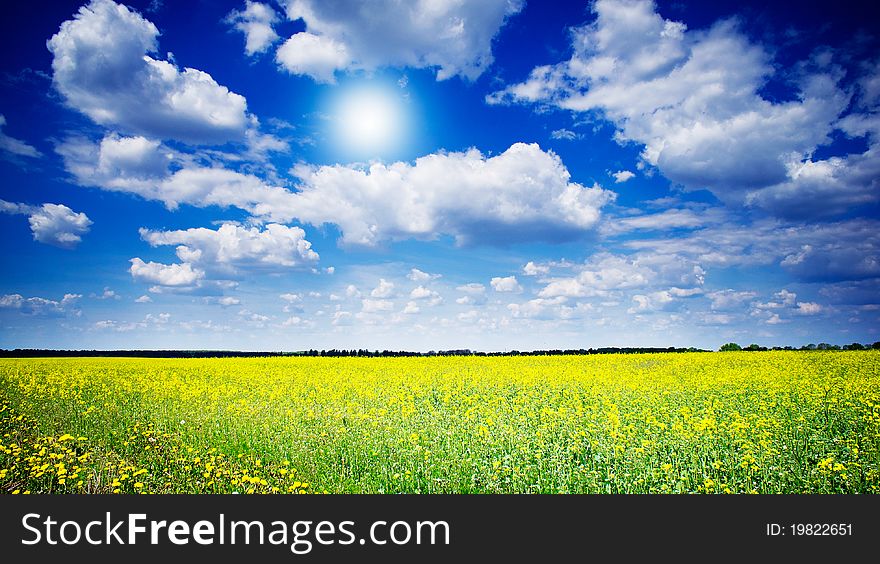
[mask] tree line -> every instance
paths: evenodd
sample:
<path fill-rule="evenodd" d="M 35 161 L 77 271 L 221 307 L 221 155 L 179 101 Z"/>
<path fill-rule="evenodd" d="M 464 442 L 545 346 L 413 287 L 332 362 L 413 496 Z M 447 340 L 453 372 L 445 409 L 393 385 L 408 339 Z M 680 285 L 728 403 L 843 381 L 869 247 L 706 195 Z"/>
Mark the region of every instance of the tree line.
<path fill-rule="evenodd" d="M 723 352 L 740 351 L 796 350 L 804 351 L 827 350 L 880 350 L 880 341 L 869 345 L 856 342 L 849 344 L 840 346 L 827 343 L 809 344 L 797 348 L 790 346 L 781 347 L 775 346 L 770 348 L 753 344 L 743 347 L 736 343 L 727 343 L 721 346 L 719 350 Z"/>
<path fill-rule="evenodd" d="M 300 356 L 313 357 L 423 357 L 446 356 L 545 356 L 611 354 L 710 352 L 704 349 L 671 347 L 599 347 L 601 348 L 555 349 L 524 351 L 515 350 L 500 352 L 475 351 L 468 349 L 432 350 L 427 352 L 384 350 L 352 349 L 313 349 L 297 351 L 242 351 L 220 350 L 67 350 L 19 348 L 8 350 L 0 348 L 0 357 L 12 358 L 59 357 L 130 357 L 153 358 L 203 358 Z M 880 349 L 880 342 L 867 345 L 856 343 L 840 346 L 826 343 L 810 344 L 796 348 L 791 346 L 779 347 L 766 347 L 754 344 L 744 347 L 732 342 L 721 346 L 719 350 L 724 352 L 735 351 L 799 350 L 804 351 L 818 350 L 839 351 Z"/>

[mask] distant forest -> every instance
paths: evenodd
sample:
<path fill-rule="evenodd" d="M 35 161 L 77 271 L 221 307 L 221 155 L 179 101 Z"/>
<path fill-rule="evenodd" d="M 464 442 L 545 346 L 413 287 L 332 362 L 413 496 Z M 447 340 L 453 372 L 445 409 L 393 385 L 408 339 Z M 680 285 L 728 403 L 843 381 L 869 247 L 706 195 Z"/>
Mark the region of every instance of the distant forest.
<path fill-rule="evenodd" d="M 0 357 L 10 358 L 59 357 L 134 357 L 157 358 L 203 358 L 304 356 L 311 357 L 421 357 L 444 356 L 535 356 L 613 354 L 711 352 L 704 349 L 667 347 L 603 347 L 584 349 L 559 349 L 524 351 L 513 350 L 505 352 L 486 352 L 461 349 L 422 352 L 383 350 L 351 349 L 309 350 L 287 352 L 279 351 L 176 350 L 104 350 L 0 349 Z M 743 347 L 736 343 L 727 343 L 721 346 L 719 352 L 743 352 L 777 350 L 800 351 L 824 350 L 828 351 L 867 350 L 880 350 L 880 341 L 869 345 L 854 343 L 842 346 L 825 343 L 803 345 L 799 348 L 789 346 L 781 347 L 765 347 L 753 344 Z"/>

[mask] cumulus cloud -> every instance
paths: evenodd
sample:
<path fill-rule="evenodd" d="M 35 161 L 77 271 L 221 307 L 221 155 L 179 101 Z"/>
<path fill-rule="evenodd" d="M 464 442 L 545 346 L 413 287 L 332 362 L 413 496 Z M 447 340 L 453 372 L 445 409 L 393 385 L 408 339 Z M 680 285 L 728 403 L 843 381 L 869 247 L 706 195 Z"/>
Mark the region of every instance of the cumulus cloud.
<path fill-rule="evenodd" d="M 711 300 L 711 309 L 714 311 L 733 311 L 741 308 L 743 304 L 750 301 L 758 295 L 752 291 L 739 291 L 732 289 L 726 289 L 709 292 L 705 295 Z"/>
<path fill-rule="evenodd" d="M 131 266 L 129 270 L 133 278 L 138 281 L 164 286 L 176 287 L 181 286 L 189 286 L 204 278 L 205 274 L 203 270 L 195 269 L 190 263 L 174 264 L 167 265 L 155 262 L 145 262 L 137 257 L 130 260 Z"/>
<path fill-rule="evenodd" d="M 288 0 L 286 4 L 288 19 L 304 21 L 306 30 L 293 36 L 278 52 L 277 59 L 289 71 L 310 76 L 322 82 L 333 82 L 333 72 L 340 69 L 369 71 L 387 66 L 437 69 L 437 80 L 443 80 L 457 75 L 472 80 L 480 76 L 493 62 L 492 40 L 507 19 L 521 10 L 524 4 L 521 0 L 486 0 L 479 2 L 399 2 L 395 0 L 371 0 L 355 9 L 344 1 Z"/>
<path fill-rule="evenodd" d="M 331 38 L 316 35 L 306 32 L 300 32 L 288 38 L 276 53 L 276 61 L 279 66 L 292 74 L 303 75 L 308 75 L 318 82 L 331 84 L 335 82 L 335 71 L 344 69 L 352 62 L 346 44 L 338 42 Z"/>
<path fill-rule="evenodd" d="M 823 308 L 820 304 L 813 302 L 797 302 L 797 313 L 804 315 L 815 315 L 823 311 Z"/>
<path fill-rule="evenodd" d="M 497 292 L 504 293 L 518 293 L 523 290 L 515 276 L 509 276 L 507 277 L 493 277 L 490 282 L 491 287 Z"/>
<path fill-rule="evenodd" d="M 393 302 L 389 300 L 375 299 L 362 299 L 362 313 L 374 313 L 391 311 L 393 308 Z"/>
<path fill-rule="evenodd" d="M 623 247 L 643 253 L 682 257 L 707 266 L 753 266 L 777 264 L 797 279 L 809 282 L 836 282 L 880 277 L 880 222 L 873 219 L 856 218 L 842 221 L 824 223 L 784 224 L 774 220 L 762 220 L 745 223 L 729 222 L 672 237 L 661 237 L 629 240 L 622 243 Z"/>
<path fill-rule="evenodd" d="M 305 239 L 305 233 L 300 227 L 290 227 L 273 223 L 262 227 L 245 227 L 227 222 L 215 230 L 206 228 L 194 228 L 172 231 L 155 231 L 142 228 L 140 232 L 141 238 L 152 246 L 177 245 L 176 254 L 181 261 L 206 269 L 263 268 L 296 267 L 310 265 L 318 260 L 319 256 L 311 247 L 311 243 Z"/>
<path fill-rule="evenodd" d="M 639 314 L 662 310 L 674 303 L 681 298 L 692 297 L 703 293 L 702 288 L 680 288 L 674 287 L 669 289 L 652 292 L 648 294 L 637 294 L 632 297 L 633 306 L 628 309 L 626 313 L 633 314 Z"/>
<path fill-rule="evenodd" d="M 408 279 L 415 282 L 425 282 L 436 279 L 441 278 L 440 274 L 427 273 L 413 267 L 407 275 Z"/>
<path fill-rule="evenodd" d="M 22 141 L 5 134 L 2 130 L 6 124 L 6 118 L 0 113 L 0 151 L 8 153 L 12 155 L 35 158 L 41 157 L 42 153 L 32 146 Z"/>
<path fill-rule="evenodd" d="M 824 307 L 816 302 L 797 301 L 797 294 L 785 288 L 773 294 L 773 299 L 766 302 L 755 301 L 751 305 L 751 316 L 757 318 L 764 323 L 772 325 L 791 322 L 789 315 L 794 314 L 806 316 L 816 315 L 824 311 Z"/>
<path fill-rule="evenodd" d="M 0 200 L 0 213 L 27 215 L 34 240 L 57 247 L 68 249 L 76 247 L 81 241 L 84 234 L 88 233 L 92 222 L 85 213 L 75 212 L 68 207 L 61 204 L 45 203 L 40 206 L 34 206 Z"/>
<path fill-rule="evenodd" d="M 234 10 L 226 17 L 226 22 L 245 35 L 245 52 L 249 57 L 267 51 L 279 38 L 273 26 L 279 22 L 280 18 L 276 11 L 268 4 L 246 0 L 244 10 Z"/>
<path fill-rule="evenodd" d="M 600 208 L 614 200 L 615 194 L 596 185 L 589 189 L 571 181 L 569 172 L 555 153 L 542 151 L 537 145 L 515 144 L 499 156 L 487 157 L 475 149 L 460 153 L 436 153 L 418 159 L 413 163 L 374 164 L 366 168 L 342 165 L 315 167 L 300 165 L 293 169 L 300 181 L 297 192 L 269 184 L 255 175 L 219 168 L 178 162 L 172 151 L 160 143 L 141 136 L 130 137 L 108 134 L 98 144 L 81 138 L 69 138 L 56 148 L 78 184 L 134 194 L 162 202 L 171 210 L 180 205 L 238 207 L 260 220 L 285 223 L 295 219 L 317 226 L 330 223 L 340 226 L 343 244 L 373 245 L 406 238 L 432 239 L 444 234 L 453 235 L 460 244 L 473 243 L 496 244 L 533 240 L 556 241 L 574 238 L 589 230 L 600 218 Z M 171 173 L 171 163 L 179 167 Z"/>
<path fill-rule="evenodd" d="M 540 319 L 553 319 L 565 317 L 570 317 L 572 308 L 563 309 L 566 298 L 562 297 L 554 298 L 538 298 L 527 301 L 523 303 L 511 303 L 506 306 L 513 318 Z"/>
<path fill-rule="evenodd" d="M 529 276 L 535 276 L 548 274 L 550 271 L 550 266 L 542 264 L 537 264 L 532 261 L 528 261 L 523 267 L 523 274 Z"/>
<path fill-rule="evenodd" d="M 158 28 L 136 12 L 111 0 L 94 0 L 80 8 L 73 18 L 62 23 L 60 29 L 46 44 L 52 55 L 53 84 L 69 106 L 83 113 L 98 124 L 116 127 L 127 132 L 163 139 L 177 139 L 185 142 L 214 144 L 243 139 L 251 122 L 244 97 L 217 83 L 209 74 L 197 69 L 186 68 L 182 71 L 170 62 L 153 58 L 158 49 Z"/>
<path fill-rule="evenodd" d="M 607 253 L 601 253 L 593 256 L 587 263 L 578 267 L 579 271 L 576 276 L 551 279 L 539 293 L 539 297 L 550 298 L 559 296 L 570 297 L 590 297 L 607 295 L 609 291 L 642 287 L 647 285 L 656 278 L 656 272 L 648 266 L 644 265 L 636 258 L 614 255 Z"/>
<path fill-rule="evenodd" d="M 391 282 L 381 278 L 378 283 L 376 287 L 370 293 L 371 297 L 376 298 L 387 298 L 393 296 L 394 290 L 395 285 Z"/>
<path fill-rule="evenodd" d="M 135 194 L 146 199 L 159 201 L 172 210 L 183 204 L 201 207 L 215 206 L 239 208 L 262 220 L 269 221 L 287 222 L 293 218 L 295 207 L 294 193 L 284 188 L 271 185 L 254 175 L 217 167 L 206 167 L 177 159 L 171 150 L 160 143 L 141 136 L 123 137 L 116 134 L 108 134 L 98 143 L 76 137 L 67 139 L 57 146 L 56 150 L 63 158 L 65 167 L 77 183 L 84 186 L 94 186 L 106 190 Z M 178 167 L 173 173 L 168 169 L 172 163 Z"/>
<path fill-rule="evenodd" d="M 377 163 L 364 168 L 343 165 L 312 167 L 303 165 L 295 167 L 294 172 L 300 181 L 300 191 L 294 195 L 294 208 L 299 219 L 315 225 L 334 223 L 342 229 L 342 243 L 372 245 L 384 241 L 408 238 L 432 239 L 442 234 L 454 235 L 459 244 L 475 243 L 500 244 L 528 240 L 556 241 L 575 237 L 589 229 L 599 220 L 601 207 L 614 200 L 615 194 L 596 185 L 590 188 L 571 182 L 569 173 L 558 156 L 541 150 L 538 145 L 517 143 L 497 156 L 487 157 L 474 148 L 466 152 L 436 153 L 417 159 L 414 164 L 399 162 L 388 165 Z"/>
<path fill-rule="evenodd" d="M 460 305 L 481 305 L 487 303 L 486 288 L 484 285 L 477 283 L 469 283 L 467 284 L 456 287 L 456 290 L 465 294 L 465 295 L 456 299 L 456 303 Z"/>
<path fill-rule="evenodd" d="M 104 287 L 103 293 L 99 294 L 91 294 L 90 297 L 101 300 L 109 300 L 107 299 L 119 300 L 120 298 L 119 294 L 115 292 L 115 291 L 108 287 Z"/>
<path fill-rule="evenodd" d="M 787 180 L 766 188 L 749 192 L 746 196 L 746 203 L 750 206 L 768 210 L 777 216 L 795 220 L 838 216 L 848 211 L 880 200 L 880 147 L 875 139 L 865 152 L 844 157 L 831 157 L 820 161 L 792 159 L 787 163 Z"/>
<path fill-rule="evenodd" d="M 351 312 L 345 311 L 337 311 L 333 314 L 331 323 L 335 326 L 343 326 L 352 324 L 352 316 Z"/>
<path fill-rule="evenodd" d="M 419 300 L 423 303 L 431 307 L 438 305 L 443 302 L 443 298 L 435 291 L 420 285 L 411 291 L 410 296 L 410 300 Z"/>
<path fill-rule="evenodd" d="M 624 217 L 607 217 L 599 229 L 605 235 L 615 235 L 637 231 L 661 231 L 677 229 L 693 229 L 720 224 L 728 218 L 721 208 L 700 208 L 696 209 L 680 208 L 672 208 L 660 212 Z"/>
<path fill-rule="evenodd" d="M 26 298 L 20 294 L 15 294 L 8 294 L 0 296 L 0 309 L 4 309 L 15 310 L 27 315 L 59 316 L 68 314 L 79 315 L 80 311 L 76 307 L 77 302 L 83 296 L 80 294 L 66 293 L 61 300 L 55 300 L 39 297 L 30 297 Z"/>
<path fill-rule="evenodd" d="M 361 294 L 357 287 L 353 285 L 349 284 L 346 288 L 345 293 L 346 298 L 360 298 Z"/>
<path fill-rule="evenodd" d="M 794 306 L 796 299 L 796 294 L 786 289 L 783 289 L 773 295 L 779 301 L 770 301 L 763 303 L 756 303 L 755 306 L 758 309 L 777 309 Z"/>
<path fill-rule="evenodd" d="M 567 140 L 572 141 L 580 138 L 582 136 L 573 131 L 563 128 L 551 132 L 551 138 L 557 140 Z"/>
<path fill-rule="evenodd" d="M 526 81 L 488 96 L 489 103 L 517 102 L 550 105 L 578 112 L 596 112 L 617 126 L 616 140 L 642 144 L 642 161 L 658 168 L 668 179 L 688 189 L 708 189 L 727 203 L 758 205 L 775 212 L 785 209 L 781 201 L 796 203 L 805 191 L 808 201 L 810 192 L 835 195 L 835 189 L 821 190 L 821 182 L 802 188 L 808 178 L 798 181 L 797 174 L 829 177 L 837 162 L 812 163 L 811 156 L 817 146 L 828 143 L 838 117 L 846 110 L 850 97 L 837 85 L 842 72 L 828 63 L 804 64 L 793 70 L 798 90 L 795 100 L 777 102 L 764 97 L 760 91 L 774 71 L 773 61 L 765 49 L 749 40 L 733 21 L 722 21 L 705 30 L 688 31 L 684 24 L 662 18 L 651 0 L 599 0 L 591 5 L 597 19 L 572 33 L 572 57 L 567 61 L 535 68 Z M 836 211 L 867 196 L 868 191 L 842 179 L 838 184 L 856 193 L 836 197 Z M 815 199 L 809 211 L 802 203 L 800 213 L 830 213 Z M 873 157 L 871 163 L 845 162 L 845 167 L 876 168 Z M 855 171 L 837 171 L 837 177 L 859 174 Z"/>
<path fill-rule="evenodd" d="M 410 314 L 416 314 L 421 311 L 419 305 L 414 301 L 408 301 L 402 313 L 409 315 Z"/>
<path fill-rule="evenodd" d="M 612 173 L 611 176 L 615 179 L 615 183 L 624 183 L 631 179 L 635 177 L 635 173 L 631 171 L 627 170 L 623 170 Z"/>
<path fill-rule="evenodd" d="M 486 289 L 484 285 L 477 283 L 469 283 L 464 285 L 458 286 L 456 289 L 459 291 L 466 293 L 470 295 L 477 295 L 485 293 Z"/>

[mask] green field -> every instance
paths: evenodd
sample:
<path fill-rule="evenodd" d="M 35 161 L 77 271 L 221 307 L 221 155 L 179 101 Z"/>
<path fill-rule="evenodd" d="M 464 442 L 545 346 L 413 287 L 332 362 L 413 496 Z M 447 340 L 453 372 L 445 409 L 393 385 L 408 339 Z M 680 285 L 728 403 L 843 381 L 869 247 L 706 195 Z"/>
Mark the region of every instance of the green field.
<path fill-rule="evenodd" d="M 880 351 L 778 352 L 495 357 L 178 359 L 0 359 L 0 491 L 7 493 L 77 492 L 156 493 L 236 492 L 245 493 L 376 492 L 447 493 L 877 493 L 880 482 Z"/>

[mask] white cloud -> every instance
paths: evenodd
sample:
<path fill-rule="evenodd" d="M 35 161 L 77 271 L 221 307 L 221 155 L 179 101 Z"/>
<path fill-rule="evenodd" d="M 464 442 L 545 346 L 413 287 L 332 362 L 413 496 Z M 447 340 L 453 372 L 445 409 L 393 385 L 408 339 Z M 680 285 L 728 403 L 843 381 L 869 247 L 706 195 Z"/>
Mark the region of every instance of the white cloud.
<path fill-rule="evenodd" d="M 217 303 L 222 306 L 226 307 L 236 305 L 240 305 L 241 301 L 237 298 L 229 296 L 225 296 L 217 299 Z"/>
<path fill-rule="evenodd" d="M 153 301 L 151 297 L 147 295 L 142 295 L 136 299 L 135 302 L 138 303 L 150 303 Z"/>
<path fill-rule="evenodd" d="M 354 8 L 347 3 L 310 0 L 287 0 L 287 14 L 290 20 L 302 19 L 307 27 L 304 35 L 311 36 L 310 43 L 319 43 L 323 47 L 308 49 L 297 57 L 296 73 L 312 75 L 324 81 L 332 82 L 332 71 L 339 69 L 370 71 L 385 66 L 406 66 L 416 68 L 436 68 L 438 81 L 457 75 L 473 80 L 480 76 L 493 61 L 492 40 L 507 18 L 519 12 L 525 3 L 519 0 L 485 0 L 478 2 L 401 2 L 394 0 L 370 0 Z M 347 56 L 343 60 L 328 59 L 328 45 L 335 45 L 330 53 L 344 52 Z M 304 43 L 301 38 L 296 45 Z"/>
<path fill-rule="evenodd" d="M 280 298 L 290 303 L 297 303 L 302 301 L 302 295 L 293 293 L 285 293 L 280 295 Z"/>
<path fill-rule="evenodd" d="M 63 205 L 46 203 L 28 217 L 34 240 L 63 248 L 72 248 L 81 242 L 81 236 L 89 231 L 92 221 L 83 213 L 78 213 Z"/>
<path fill-rule="evenodd" d="M 552 279 L 539 293 L 539 297 L 550 298 L 559 296 L 572 297 L 590 297 L 607 295 L 608 291 L 644 287 L 656 279 L 657 273 L 651 268 L 635 258 L 613 255 L 606 253 L 601 253 L 593 256 L 587 263 L 578 267 L 579 272 L 573 277 L 563 277 Z"/>
<path fill-rule="evenodd" d="M 312 224 L 335 223 L 343 231 L 342 242 L 372 246 L 383 241 L 410 238 L 432 239 L 442 234 L 454 235 L 459 243 L 506 243 L 519 240 L 557 240 L 575 237 L 593 226 L 599 220 L 600 208 L 614 199 L 615 194 L 596 185 L 589 189 L 570 181 L 570 175 L 558 156 L 541 150 L 538 145 L 517 143 L 497 156 L 487 157 L 475 149 L 460 153 L 436 153 L 417 159 L 414 164 L 399 162 L 388 165 L 374 163 L 366 169 L 342 165 L 317 167 L 297 166 L 293 171 L 301 181 L 300 190 L 293 198 L 297 217 Z"/>
<path fill-rule="evenodd" d="M 270 5 L 250 0 L 246 0 L 245 9 L 232 11 L 226 18 L 226 22 L 245 35 L 246 42 L 245 47 L 246 55 L 251 56 L 265 51 L 280 38 L 272 27 L 280 21 L 280 17 Z"/>
<path fill-rule="evenodd" d="M 813 302 L 797 302 L 797 313 L 804 315 L 814 315 L 820 313 L 824 308 L 820 304 Z"/>
<path fill-rule="evenodd" d="M 367 313 L 371 313 L 391 311 L 393 308 L 393 302 L 389 300 L 363 299 L 362 302 L 362 312 Z"/>
<path fill-rule="evenodd" d="M 408 301 L 403 311 L 404 314 L 415 314 L 420 312 L 420 308 L 415 301 Z"/>
<path fill-rule="evenodd" d="M 661 290 L 647 294 L 639 294 L 632 296 L 633 306 L 628 309 L 626 313 L 633 314 L 647 313 L 661 310 L 674 303 L 677 299 L 690 297 L 698 295 L 702 293 L 702 288 L 693 288 L 685 289 L 674 287 L 667 290 Z"/>
<path fill-rule="evenodd" d="M 347 311 L 337 311 L 333 313 L 332 324 L 335 326 L 350 325 L 352 322 L 352 314 Z"/>
<path fill-rule="evenodd" d="M 238 316 L 250 324 L 259 328 L 264 327 L 266 323 L 270 320 L 270 317 L 265 315 L 253 312 L 247 309 L 240 309 L 237 314 Z"/>
<path fill-rule="evenodd" d="M 231 223 L 225 223 L 216 230 L 205 228 L 195 228 L 173 231 L 156 231 L 140 228 L 141 238 L 154 247 L 162 245 L 178 245 L 175 252 L 181 261 L 208 269 L 217 268 L 289 268 L 312 264 L 320 258 L 311 248 L 311 243 L 305 239 L 305 233 L 300 227 L 290 227 L 272 223 L 265 226 L 247 228 Z"/>
<path fill-rule="evenodd" d="M 76 307 L 77 302 L 83 296 L 80 294 L 66 293 L 61 300 L 55 300 L 39 297 L 32 297 L 26 298 L 19 294 L 8 294 L 0 296 L 0 308 L 17 310 L 26 315 L 36 315 L 57 316 L 69 314 L 79 315 L 80 311 Z"/>
<path fill-rule="evenodd" d="M 430 307 L 436 306 L 443 302 L 443 299 L 438 292 L 431 290 L 423 286 L 419 286 L 411 291 L 410 296 L 411 300 L 421 300 L 426 305 Z"/>
<path fill-rule="evenodd" d="M 556 319 L 564 316 L 563 310 L 558 307 L 567 300 L 563 297 L 551 298 L 553 299 L 539 298 L 533 299 L 520 304 L 516 303 L 508 304 L 507 308 L 514 318 Z"/>
<path fill-rule="evenodd" d="M 41 157 L 42 153 L 32 146 L 22 141 L 5 134 L 2 130 L 6 123 L 6 118 L 0 113 L 0 151 L 4 151 L 14 155 L 35 158 Z"/>
<path fill-rule="evenodd" d="M 486 288 L 484 285 L 476 283 L 471 283 L 459 286 L 455 289 L 466 294 L 466 295 L 456 299 L 456 303 L 460 305 L 467 305 L 471 306 L 484 304 L 488 301 L 486 293 Z"/>
<path fill-rule="evenodd" d="M 745 303 L 755 298 L 757 294 L 752 291 L 739 291 L 732 289 L 726 289 L 710 292 L 706 294 L 711 301 L 711 309 L 714 311 L 729 311 L 739 309 Z"/>
<path fill-rule="evenodd" d="M 243 139 L 251 120 L 247 113 L 245 98 L 219 85 L 208 73 L 187 67 L 182 72 L 171 62 L 156 59 L 149 55 L 157 52 L 159 32 L 155 25 L 127 7 L 108 0 L 92 0 L 89 4 L 80 8 L 73 18 L 62 23 L 60 29 L 46 44 L 52 54 L 53 83 L 69 105 L 85 114 L 98 124 L 117 127 L 127 132 L 196 143 L 219 143 Z"/>
<path fill-rule="evenodd" d="M 285 41 L 275 54 L 278 65 L 292 74 L 305 75 L 312 77 L 317 82 L 333 84 L 335 80 L 335 71 L 347 68 L 351 61 L 346 44 L 338 42 L 331 38 L 316 35 L 306 32 L 301 32 L 295 34 Z"/>
<path fill-rule="evenodd" d="M 437 295 L 437 293 L 423 286 L 419 286 L 411 291 L 410 296 L 413 299 L 425 299 Z"/>
<path fill-rule="evenodd" d="M 493 277 L 490 282 L 491 287 L 497 292 L 506 293 L 518 293 L 523 290 L 515 276 L 509 276 L 507 277 Z"/>
<path fill-rule="evenodd" d="M 130 260 L 131 265 L 130 272 L 133 278 L 138 281 L 171 287 L 186 286 L 192 285 L 204 278 L 205 274 L 204 270 L 194 269 L 190 263 L 174 264 L 169 265 L 153 262 L 145 262 L 137 257 Z"/>
<path fill-rule="evenodd" d="M 582 136 L 570 130 L 562 128 L 551 132 L 551 138 L 557 140 L 568 140 L 570 141 L 578 139 Z"/>
<path fill-rule="evenodd" d="M 624 183 L 631 179 L 635 177 L 635 173 L 628 170 L 621 170 L 611 174 L 614 178 L 616 183 L 621 184 L 619 183 Z"/>
<path fill-rule="evenodd" d="M 415 282 L 425 282 L 443 277 L 439 274 L 426 273 L 416 268 L 412 268 L 407 275 L 408 279 Z"/>
<path fill-rule="evenodd" d="M 57 247 L 68 249 L 76 247 L 82 241 L 82 236 L 88 232 L 93 222 L 87 217 L 85 213 L 75 212 L 68 207 L 61 204 L 45 203 L 40 206 L 33 206 L 0 200 L 0 213 L 17 214 L 27 215 L 34 240 Z"/>
<path fill-rule="evenodd" d="M 765 209 L 778 216 L 791 219 L 817 218 L 840 215 L 851 209 L 877 202 L 880 198 L 880 147 L 875 140 L 863 154 L 852 154 L 845 157 L 831 157 L 820 161 L 792 159 L 786 164 L 787 180 L 763 189 L 750 191 L 746 196 L 746 203 L 751 206 Z"/>
<path fill-rule="evenodd" d="M 182 204 L 204 207 L 210 206 L 237 207 L 264 221 L 288 222 L 292 219 L 296 204 L 293 193 L 281 187 L 270 185 L 254 175 L 221 168 L 199 166 L 185 160 L 177 159 L 171 150 L 157 142 L 141 137 L 122 137 L 109 133 L 99 144 L 80 138 L 70 138 L 58 145 L 55 150 L 63 157 L 66 168 L 80 185 L 96 186 L 105 190 L 131 193 L 147 199 L 160 201 L 173 210 Z M 172 162 L 180 167 L 172 173 L 167 169 Z"/>
<path fill-rule="evenodd" d="M 678 229 L 694 229 L 719 224 L 728 219 L 722 208 L 684 209 L 673 208 L 656 213 L 650 213 L 626 217 L 607 217 L 599 229 L 602 233 L 609 236 L 636 231 L 654 231 Z"/>
<path fill-rule="evenodd" d="M 360 298 L 361 294 L 357 287 L 353 285 L 347 285 L 345 292 L 345 296 L 348 298 Z"/>
<path fill-rule="evenodd" d="M 120 296 L 115 291 L 108 287 L 104 287 L 103 291 L 100 295 L 96 294 L 91 294 L 90 297 L 101 300 L 105 300 L 110 299 L 119 300 Z"/>
<path fill-rule="evenodd" d="M 377 286 L 370 293 L 371 297 L 376 298 L 386 298 L 392 296 L 395 285 L 391 282 L 381 278 L 379 281 Z"/>
<path fill-rule="evenodd" d="M 773 295 L 779 301 L 757 302 L 753 305 L 757 310 L 780 309 L 794 306 L 797 296 L 796 294 L 785 289 L 783 289 Z"/>
<path fill-rule="evenodd" d="M 788 323 L 792 320 L 782 317 L 782 315 L 795 314 L 807 316 L 816 315 L 825 310 L 822 305 L 812 302 L 797 301 L 797 294 L 786 289 L 782 289 L 774 294 L 774 300 L 765 302 L 756 302 L 752 303 L 751 316 L 759 319 L 764 323 L 772 325 L 784 323 Z"/>
<path fill-rule="evenodd" d="M 674 237 L 629 240 L 623 243 L 624 247 L 646 253 L 686 258 L 702 265 L 728 267 L 778 264 L 798 279 L 810 282 L 836 282 L 880 277 L 880 222 L 872 219 L 850 219 L 831 223 L 782 224 L 774 220 L 762 220 L 745 223 L 732 221 Z"/>
<path fill-rule="evenodd" d="M 238 207 L 260 220 L 285 223 L 295 219 L 318 226 L 328 223 L 339 225 L 343 243 L 369 245 L 408 238 L 433 239 L 444 234 L 453 235 L 459 243 L 507 244 L 518 241 L 559 241 L 578 237 L 597 224 L 602 206 L 614 200 L 615 194 L 596 185 L 590 189 L 570 181 L 570 174 L 556 154 L 542 151 L 537 145 L 515 144 L 499 156 L 487 157 L 475 149 L 462 153 L 435 153 L 416 160 L 414 164 L 399 162 L 388 165 L 376 163 L 367 168 L 340 165 L 316 167 L 299 165 L 293 171 L 300 179 L 297 193 L 268 183 L 253 175 L 221 168 L 205 167 L 175 157 L 172 150 L 144 137 L 121 137 L 110 133 L 99 144 L 76 138 L 66 140 L 56 148 L 69 171 L 81 185 L 136 194 L 147 199 L 161 201 L 172 211 L 180 205 Z M 177 169 L 169 172 L 172 161 Z"/>
<path fill-rule="evenodd" d="M 774 313 L 764 320 L 764 323 L 771 325 L 783 324 L 788 322 L 788 320 L 782 319 L 779 315 Z"/>
<path fill-rule="evenodd" d="M 622 143 L 632 141 L 643 145 L 642 161 L 657 168 L 673 182 L 691 190 L 707 188 L 727 203 L 763 205 L 772 210 L 782 210 L 782 203 L 764 202 L 794 191 L 783 187 L 767 197 L 755 192 L 789 181 L 793 170 L 810 164 L 809 157 L 817 146 L 827 143 L 838 117 L 846 108 L 850 97 L 836 85 L 841 74 L 835 67 L 816 63 L 798 66 L 793 74 L 799 89 L 795 100 L 775 102 L 762 97 L 761 90 L 773 71 L 771 57 L 762 47 L 751 42 L 729 19 L 704 30 L 687 31 L 685 24 L 661 18 L 652 0 L 599 0 L 591 5 L 597 20 L 572 32 L 572 58 L 556 65 L 536 67 L 525 82 L 511 86 L 488 97 L 491 103 L 521 102 L 553 105 L 578 112 L 597 112 L 617 126 L 616 139 Z M 814 201 L 813 211 L 823 207 Z"/>
<path fill-rule="evenodd" d="M 550 266 L 542 264 L 537 264 L 530 260 L 523 268 L 523 274 L 530 276 L 535 276 L 548 274 L 550 270 Z"/>
<path fill-rule="evenodd" d="M 157 315 L 147 314 L 144 319 L 145 322 L 157 325 L 163 325 L 168 323 L 171 317 L 171 313 L 163 312 Z"/>
<path fill-rule="evenodd" d="M 484 285 L 477 283 L 469 283 L 464 285 L 456 287 L 456 290 L 472 295 L 480 295 L 484 294 L 486 289 Z"/>

